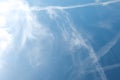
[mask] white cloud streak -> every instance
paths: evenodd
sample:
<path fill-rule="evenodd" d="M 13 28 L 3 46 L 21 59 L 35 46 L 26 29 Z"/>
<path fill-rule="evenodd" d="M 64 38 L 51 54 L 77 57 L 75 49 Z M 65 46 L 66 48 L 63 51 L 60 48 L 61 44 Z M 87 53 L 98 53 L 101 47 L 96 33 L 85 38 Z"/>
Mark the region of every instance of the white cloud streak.
<path fill-rule="evenodd" d="M 104 46 L 97 52 L 98 60 L 102 58 L 104 56 L 116 45 L 120 38 L 120 34 L 118 32 L 118 34 L 114 39 L 109 42 Z"/>
<path fill-rule="evenodd" d="M 65 10 L 69 9 L 80 8 L 92 6 L 104 6 L 116 3 L 119 3 L 120 1 L 120 0 L 112 0 L 103 2 L 98 1 L 96 2 L 83 4 L 79 5 L 65 6 L 54 6 L 40 7 L 31 7 L 31 10 L 34 11 L 39 11 L 53 9 L 61 9 Z"/>
<path fill-rule="evenodd" d="M 12 24 L 16 22 L 16 24 L 14 27 L 13 25 L 9 28 L 15 28 L 17 26 L 15 34 L 12 34 L 13 40 L 8 34 L 9 33 L 5 32 L 2 30 L 5 35 L 8 38 L 12 39 L 12 41 L 16 41 L 14 39 L 20 37 L 20 45 L 24 46 L 24 45 L 28 39 L 34 39 L 39 38 L 38 43 L 43 45 L 39 46 L 39 47 L 41 50 L 38 49 L 36 52 L 36 54 L 34 54 L 34 48 L 31 54 L 34 55 L 35 57 L 32 56 L 30 60 L 33 61 L 31 64 L 36 64 L 34 65 L 39 66 L 40 64 L 39 58 L 41 53 L 47 53 L 46 46 L 50 46 L 46 44 L 44 47 L 43 41 L 45 41 L 49 43 L 48 40 L 52 41 L 50 40 L 54 39 L 51 36 L 51 34 L 47 28 L 42 26 L 40 23 L 38 23 L 35 17 L 33 17 L 31 10 L 36 11 L 47 10 L 50 17 L 54 19 L 55 19 L 56 22 L 58 22 L 57 24 L 61 29 L 64 33 L 62 33 L 64 38 L 70 45 L 69 49 L 72 45 L 72 49 L 73 48 L 77 46 L 81 46 L 86 48 L 86 50 L 88 50 L 89 57 L 93 59 L 91 62 L 95 63 L 95 68 L 98 72 L 99 73 L 102 80 L 107 80 L 106 76 L 103 69 L 100 64 L 99 65 L 98 59 L 94 50 L 93 47 L 87 44 L 86 41 L 74 27 L 70 19 L 70 18 L 64 10 L 68 9 L 72 9 L 77 8 L 86 7 L 100 5 L 107 5 L 115 3 L 120 2 L 119 0 L 113 0 L 115 1 L 100 2 L 94 3 L 90 3 L 81 5 L 69 6 L 64 7 L 62 6 L 50 6 L 42 8 L 38 7 L 31 7 L 31 8 L 26 4 L 20 1 L 19 3 L 19 1 L 15 3 L 16 2 L 7 3 L 3 5 L 3 6 L 5 7 L 3 11 L 0 10 L 1 11 L 0 13 L 6 13 L 6 11 L 10 13 L 8 14 L 12 14 L 13 19 L 12 17 L 13 22 Z M 108 52 L 113 45 L 115 45 L 119 38 L 118 36 L 117 38 L 109 43 L 108 44 L 106 48 L 106 46 L 101 50 L 97 53 L 105 53 L 101 55 L 103 56 Z M 63 15 L 60 15 L 53 10 L 54 9 L 60 9 L 62 14 Z M 16 10 L 15 11 L 17 15 L 14 18 L 13 16 L 15 13 L 13 15 L 12 10 Z M 63 22 L 62 23 L 58 21 L 57 17 L 59 17 L 59 20 Z M 64 25 L 62 29 L 60 26 L 62 25 L 60 24 Z M 3 24 L 7 23 L 4 20 Z M 3 38 L 3 35 L 0 35 L 1 38 Z M 4 5 L 8 5 L 6 8 Z M 21 23 L 25 24 L 21 26 Z M 1 17 L 0 19 L 5 19 Z M 33 60 L 35 59 L 35 63 Z M 86 66 L 84 67 L 88 67 L 90 66 Z M 65 20 L 63 20 L 64 17 Z M 68 26 L 68 28 L 65 27 Z M 21 35 L 20 33 L 21 33 L 23 34 Z M 20 47 L 18 46 L 17 46 L 18 48 Z M 15 45 L 17 44 L 12 44 Z M 10 16 L 12 15 L 8 15 Z M 61 18 L 62 16 L 63 18 Z M 21 32 L 19 31 L 23 31 Z M 109 47 L 110 45 L 111 47 Z M 36 57 L 37 55 L 37 59 Z M 17 7 L 18 6 L 20 7 Z M 23 13 L 20 13 L 21 12 Z M 64 35 L 65 34 L 67 35 Z M 19 37 L 16 37 L 17 36 Z"/>

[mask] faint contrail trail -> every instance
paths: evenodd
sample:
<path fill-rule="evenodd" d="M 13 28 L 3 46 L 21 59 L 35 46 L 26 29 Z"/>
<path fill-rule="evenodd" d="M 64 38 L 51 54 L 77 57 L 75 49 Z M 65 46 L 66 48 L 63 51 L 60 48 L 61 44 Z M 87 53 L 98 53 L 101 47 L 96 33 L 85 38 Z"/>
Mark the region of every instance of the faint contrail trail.
<path fill-rule="evenodd" d="M 111 48 L 115 45 L 116 45 L 116 44 L 120 38 L 120 34 L 118 32 L 118 35 L 112 40 L 100 49 L 100 51 L 98 51 L 98 60 L 106 54 L 108 53 L 108 50 L 109 52 Z"/>
<path fill-rule="evenodd" d="M 93 61 L 96 63 L 98 61 L 109 52 L 112 48 L 112 47 L 116 45 L 120 38 L 120 31 L 117 36 L 105 45 L 97 52 L 96 57 L 97 55 L 97 60 Z M 90 59 L 89 57 L 84 63 L 87 63 Z"/>
<path fill-rule="evenodd" d="M 104 70 L 110 70 L 115 68 L 119 68 L 120 66 L 120 64 L 113 64 L 115 65 L 111 65 L 103 67 Z"/>
<path fill-rule="evenodd" d="M 112 64 L 114 65 L 110 65 L 102 67 L 102 68 L 104 71 L 111 70 L 116 68 L 120 68 L 120 64 Z M 97 72 L 97 70 L 92 70 L 88 71 L 85 71 L 85 73 L 88 73 Z"/>
<path fill-rule="evenodd" d="M 91 6 L 95 6 L 99 5 L 97 6 L 102 5 L 103 6 L 111 4 L 120 2 L 120 0 L 115 0 L 111 1 L 99 2 L 88 3 L 79 5 L 65 6 L 53 6 L 39 7 L 32 7 L 31 10 L 34 11 L 39 11 L 51 9 L 64 9 L 62 10 L 71 9 L 78 8 Z"/>

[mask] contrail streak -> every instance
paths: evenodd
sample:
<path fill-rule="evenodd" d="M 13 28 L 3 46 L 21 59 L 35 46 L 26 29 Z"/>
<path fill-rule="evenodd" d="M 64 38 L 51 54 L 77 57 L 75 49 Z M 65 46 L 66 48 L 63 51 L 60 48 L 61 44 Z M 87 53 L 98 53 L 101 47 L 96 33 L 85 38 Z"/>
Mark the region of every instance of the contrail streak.
<path fill-rule="evenodd" d="M 98 60 L 110 51 L 113 46 L 117 44 L 117 43 L 120 38 L 120 34 L 118 32 L 118 35 L 112 40 L 100 49 L 100 51 L 98 51 Z"/>
<path fill-rule="evenodd" d="M 110 65 L 102 67 L 103 70 L 106 71 L 111 70 L 116 68 L 120 68 L 120 64 L 112 64 L 114 65 Z M 97 70 L 92 70 L 88 71 L 85 71 L 85 73 L 88 73 L 97 72 Z"/>
<path fill-rule="evenodd" d="M 98 51 L 96 55 L 97 56 L 96 60 L 93 61 L 96 63 L 98 61 L 109 52 L 112 48 L 112 47 L 116 45 L 120 38 L 120 31 L 117 36 L 109 42 Z M 88 58 L 84 63 L 88 64 L 87 63 L 92 59 L 90 58 Z"/>
<path fill-rule="evenodd" d="M 51 9 L 64 9 L 62 10 L 70 9 L 79 8 L 93 6 L 103 6 L 116 3 L 120 2 L 120 0 L 112 0 L 114 1 L 110 1 L 100 2 L 96 2 L 84 4 L 79 5 L 65 6 L 54 6 L 40 7 L 32 7 L 31 10 L 34 11 L 41 11 Z"/>
<path fill-rule="evenodd" d="M 105 70 L 111 70 L 115 68 L 119 68 L 120 66 L 120 64 L 113 64 L 115 65 L 110 65 L 102 68 Z"/>

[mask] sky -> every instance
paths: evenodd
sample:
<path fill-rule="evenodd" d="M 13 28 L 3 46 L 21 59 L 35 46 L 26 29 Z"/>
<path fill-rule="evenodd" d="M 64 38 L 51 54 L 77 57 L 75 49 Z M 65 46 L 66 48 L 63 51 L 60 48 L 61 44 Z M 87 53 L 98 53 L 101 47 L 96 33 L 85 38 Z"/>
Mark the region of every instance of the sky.
<path fill-rule="evenodd" d="M 120 73 L 120 59 L 119 55 L 120 49 L 119 51 L 120 43 L 120 17 L 119 19 L 120 13 L 119 9 L 120 7 L 120 0 L 75 0 L 77 1 L 70 0 L 62 1 L 54 0 L 50 1 L 46 0 L 0 0 L 0 80 L 116 80 L 120 79 L 119 75 Z"/>

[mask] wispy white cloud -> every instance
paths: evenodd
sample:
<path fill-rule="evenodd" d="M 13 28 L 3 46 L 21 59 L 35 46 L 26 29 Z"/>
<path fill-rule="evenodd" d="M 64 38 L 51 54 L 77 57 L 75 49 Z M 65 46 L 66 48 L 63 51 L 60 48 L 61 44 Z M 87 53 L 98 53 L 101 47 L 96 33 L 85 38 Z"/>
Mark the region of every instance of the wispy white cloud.
<path fill-rule="evenodd" d="M 0 55 L 3 54 L 3 53 L 6 49 L 8 46 L 8 44 L 9 46 L 12 41 L 12 37 L 11 34 L 8 33 L 6 29 L 4 29 L 0 28 L 0 34 L 1 32 L 0 37 L 0 52 L 1 54 Z"/>
<path fill-rule="evenodd" d="M 37 53 L 37 55 L 36 54 L 34 54 L 34 51 L 32 52 L 31 50 L 30 55 L 33 57 L 30 59 L 35 60 L 36 62 L 35 62 L 37 66 L 39 61 L 38 57 L 37 57 L 37 60 L 35 56 L 40 56 L 41 54 L 44 53 L 46 50 L 43 51 L 43 48 L 45 48 L 45 47 L 43 47 L 43 45 L 45 46 L 48 46 L 49 45 L 52 44 L 53 36 L 52 34 L 48 28 L 44 26 L 40 22 L 38 22 L 37 18 L 36 18 L 36 15 L 35 15 L 31 11 L 29 6 L 25 0 L 18 0 L 16 1 L 16 0 L 5 0 L 0 2 L 0 7 L 2 7 L 2 8 L 0 8 L 0 61 L 3 61 L 6 60 L 7 57 L 7 54 L 11 54 L 12 56 L 11 49 L 13 49 L 13 51 L 17 51 L 15 52 L 17 56 L 17 53 L 19 53 L 19 51 L 23 49 L 23 47 L 25 47 L 26 45 L 25 46 L 26 42 L 28 39 L 29 41 L 35 41 L 36 43 L 35 44 L 38 45 L 38 44 L 41 44 L 39 46 L 40 49 L 39 52 L 36 52 Z M 33 56 L 31 54 L 34 54 L 35 56 Z M 46 44 L 43 44 L 43 42 Z M 45 43 L 46 40 L 46 43 Z M 41 50 L 42 49 L 42 51 Z"/>
<path fill-rule="evenodd" d="M 97 24 L 99 28 L 108 29 L 108 30 L 113 28 L 112 22 L 110 21 L 102 21 Z"/>

